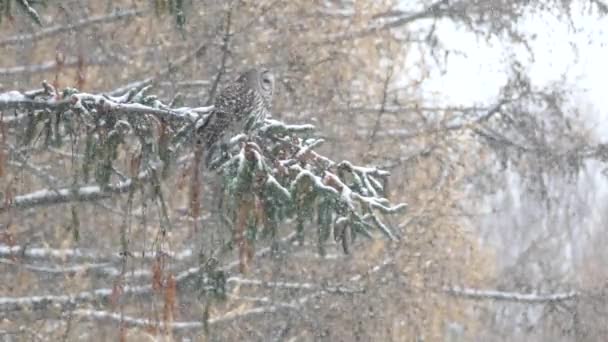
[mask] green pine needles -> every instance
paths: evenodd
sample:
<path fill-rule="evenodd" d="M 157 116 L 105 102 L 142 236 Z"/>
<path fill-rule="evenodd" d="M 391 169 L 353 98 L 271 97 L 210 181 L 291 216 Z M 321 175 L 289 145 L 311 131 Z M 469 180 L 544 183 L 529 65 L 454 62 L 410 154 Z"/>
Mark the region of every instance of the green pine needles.
<path fill-rule="evenodd" d="M 300 242 L 308 235 L 316 236 L 319 252 L 323 255 L 327 243 L 332 236 L 348 252 L 353 241 L 359 237 L 373 238 L 377 232 L 392 240 L 399 235 L 386 223 L 385 216 L 404 210 L 405 204 L 392 205 L 386 197 L 389 172 L 375 168 L 357 166 L 348 161 L 336 162 L 314 151 L 323 143 L 323 139 L 316 138 L 314 126 L 289 124 L 268 118 L 249 135 L 239 134 L 231 139 L 213 154 L 206 172 L 218 174 L 222 185 L 221 211 L 232 229 L 235 243 L 240 249 L 243 264 L 253 253 L 253 241 L 262 238 L 275 239 L 285 227 L 293 227 Z M 0 94 L 0 110 L 4 113 L 3 124 L 15 138 L 13 153 L 34 149 L 57 148 L 69 144 L 80 153 L 80 172 L 64 188 L 55 183 L 46 190 L 14 196 L 0 204 L 0 212 L 13 208 L 27 208 L 43 205 L 108 198 L 146 186 L 156 187 L 171 174 L 170 170 L 182 167 L 197 148 L 195 133 L 198 122 L 211 112 L 212 107 L 176 107 L 177 100 L 166 104 L 148 93 L 150 87 L 135 87 L 116 96 L 84 93 L 70 87 L 60 92 L 44 81 L 42 89 L 26 92 L 12 92 Z M 126 147 L 133 153 L 125 154 Z M 161 195 L 160 190 L 151 193 Z"/>

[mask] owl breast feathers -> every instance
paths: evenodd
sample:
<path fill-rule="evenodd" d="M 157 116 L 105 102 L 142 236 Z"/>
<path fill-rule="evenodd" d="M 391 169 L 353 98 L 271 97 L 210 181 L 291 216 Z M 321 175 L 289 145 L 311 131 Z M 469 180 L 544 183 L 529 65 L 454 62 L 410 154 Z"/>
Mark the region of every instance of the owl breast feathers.
<path fill-rule="evenodd" d="M 221 91 L 214 101 L 214 110 L 200 127 L 198 131 L 207 150 L 222 139 L 228 139 L 237 134 L 250 132 L 270 114 L 271 104 L 274 88 L 274 76 L 266 69 L 252 69 L 239 76 L 236 80 Z"/>

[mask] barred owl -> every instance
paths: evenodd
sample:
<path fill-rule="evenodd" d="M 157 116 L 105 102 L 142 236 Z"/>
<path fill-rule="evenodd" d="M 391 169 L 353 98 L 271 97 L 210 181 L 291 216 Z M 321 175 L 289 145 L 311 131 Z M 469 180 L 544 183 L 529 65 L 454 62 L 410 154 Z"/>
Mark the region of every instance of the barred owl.
<path fill-rule="evenodd" d="M 230 138 L 239 133 L 248 133 L 266 118 L 270 114 L 271 104 L 274 88 L 274 77 L 268 69 L 252 69 L 240 75 L 236 80 L 221 91 L 214 101 L 214 109 L 198 130 L 206 151 L 208 151 L 223 138 Z"/>

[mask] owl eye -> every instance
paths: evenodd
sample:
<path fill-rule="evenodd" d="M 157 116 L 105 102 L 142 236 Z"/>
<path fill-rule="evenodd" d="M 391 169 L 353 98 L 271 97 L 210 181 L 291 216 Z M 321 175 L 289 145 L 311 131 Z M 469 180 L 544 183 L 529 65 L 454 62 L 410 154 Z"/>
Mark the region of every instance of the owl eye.
<path fill-rule="evenodd" d="M 263 78 L 262 81 L 264 88 L 270 88 L 272 84 L 271 80 L 268 78 Z"/>

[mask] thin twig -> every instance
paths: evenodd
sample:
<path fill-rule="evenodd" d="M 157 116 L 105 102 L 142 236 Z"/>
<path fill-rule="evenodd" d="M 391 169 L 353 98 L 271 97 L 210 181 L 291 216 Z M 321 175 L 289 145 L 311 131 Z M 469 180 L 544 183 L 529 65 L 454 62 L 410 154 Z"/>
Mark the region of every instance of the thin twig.
<path fill-rule="evenodd" d="M 99 23 L 108 23 L 124 19 L 143 14 L 148 11 L 144 10 L 128 10 L 126 11 L 118 12 L 108 15 L 96 16 L 80 20 L 74 23 L 69 23 L 65 25 L 58 25 L 46 28 L 42 30 L 30 34 L 10 36 L 6 38 L 0 39 L 0 47 L 8 45 L 12 45 L 32 41 L 40 40 L 58 34 L 66 32 L 74 31 L 78 29 L 82 29 Z"/>
<path fill-rule="evenodd" d="M 111 96 L 117 96 L 122 95 L 133 89 L 141 89 L 147 86 L 153 85 L 165 79 L 168 75 L 172 74 L 191 61 L 198 57 L 201 57 L 206 51 L 209 44 L 206 42 L 201 44 L 195 49 L 188 54 L 176 59 L 174 63 L 164 68 L 154 76 L 139 81 L 133 82 L 110 91 L 107 94 Z"/>
<path fill-rule="evenodd" d="M 231 35 L 231 23 L 232 7 L 231 5 L 227 12 L 226 17 L 225 32 L 223 37 L 222 54 L 222 58 L 220 63 L 220 67 L 214 82 L 210 90 L 206 105 L 207 106 L 211 105 L 215 96 L 218 86 L 224 73 L 228 57 L 230 54 L 230 49 L 229 47 Z"/>

